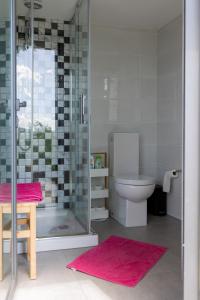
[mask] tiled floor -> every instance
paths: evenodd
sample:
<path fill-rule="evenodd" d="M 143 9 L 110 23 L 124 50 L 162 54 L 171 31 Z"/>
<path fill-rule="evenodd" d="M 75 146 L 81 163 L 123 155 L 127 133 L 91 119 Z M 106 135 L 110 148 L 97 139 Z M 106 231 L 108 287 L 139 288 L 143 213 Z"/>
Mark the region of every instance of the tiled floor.
<path fill-rule="evenodd" d="M 14 300 L 64 300 L 68 299 L 73 300 L 139 300 L 182 300 L 180 268 L 181 264 L 180 255 L 180 222 L 170 217 L 151 217 L 147 227 L 133 228 L 126 229 L 113 220 L 108 220 L 104 222 L 97 222 L 93 223 L 93 228 L 99 233 L 101 241 L 112 234 L 118 235 L 142 241 L 154 243 L 168 247 L 169 249 L 167 253 L 155 266 L 135 288 L 130 288 L 121 286 L 66 269 L 65 265 L 87 249 L 80 249 L 40 253 L 38 255 L 38 278 L 34 281 L 29 280 L 26 271 L 24 257 L 20 257 L 18 285 Z"/>
<path fill-rule="evenodd" d="M 4 278 L 1 282 L 0 280 L 0 300 L 2 300 L 6 299 L 6 295 L 8 290 L 10 286 L 11 278 L 10 273 L 11 267 L 11 263 L 10 258 L 8 254 L 4 254 L 3 259 L 3 270 Z"/>

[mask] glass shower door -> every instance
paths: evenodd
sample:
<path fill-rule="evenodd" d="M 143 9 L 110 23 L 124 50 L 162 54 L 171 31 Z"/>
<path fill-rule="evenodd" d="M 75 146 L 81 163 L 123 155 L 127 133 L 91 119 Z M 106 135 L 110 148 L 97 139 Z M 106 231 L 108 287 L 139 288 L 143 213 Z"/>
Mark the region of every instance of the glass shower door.
<path fill-rule="evenodd" d="M 71 71 L 72 81 L 72 130 L 73 136 L 72 143 L 72 160 L 73 164 L 72 181 L 73 199 L 72 204 L 75 215 L 84 228 L 90 233 L 90 186 L 89 163 L 90 146 L 89 135 L 89 125 L 90 121 L 89 112 L 89 80 L 88 76 L 89 72 L 89 0 L 82 0 L 77 6 L 72 26 L 72 36 L 74 43 L 73 42 L 72 61 L 73 67 Z"/>
<path fill-rule="evenodd" d="M 18 114 L 18 143 L 17 147 L 18 153 L 18 182 L 40 182 L 42 187 L 43 199 L 37 207 L 37 238 L 58 237 L 63 238 L 67 236 L 85 234 L 89 233 L 89 198 L 89 119 L 87 110 L 88 104 L 88 1 L 78 2 L 73 22 L 71 16 L 67 15 L 68 5 L 61 0 L 57 0 L 54 10 L 48 0 L 43 0 L 37 8 L 31 1 L 28 6 L 24 5 L 24 1 L 18 1 L 17 14 L 18 29 L 17 34 L 17 94 L 22 106 Z M 73 27 L 73 37 L 69 34 Z"/>
<path fill-rule="evenodd" d="M 0 299 L 11 299 L 15 284 L 16 270 L 16 237 L 15 233 L 16 229 L 15 222 L 15 198 L 16 188 L 15 184 L 16 180 L 15 172 L 16 166 L 15 143 L 15 125 L 15 81 L 15 1 L 0 0 Z M 9 226 L 9 229 L 12 230 L 12 240 L 3 240 L 2 230 L 5 226 Z M 11 207 L 11 213 L 2 213 L 5 205 Z"/>

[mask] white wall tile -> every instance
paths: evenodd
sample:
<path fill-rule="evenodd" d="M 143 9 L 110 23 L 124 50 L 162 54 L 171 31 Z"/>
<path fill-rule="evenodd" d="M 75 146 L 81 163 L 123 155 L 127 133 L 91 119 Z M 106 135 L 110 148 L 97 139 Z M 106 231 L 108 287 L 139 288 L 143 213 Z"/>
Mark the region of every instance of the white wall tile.
<path fill-rule="evenodd" d="M 165 171 L 172 169 L 182 169 L 182 79 L 181 75 L 182 59 L 182 43 L 181 39 L 182 35 L 182 24 L 180 17 L 160 30 L 158 34 L 158 115 L 158 142 L 157 163 L 158 167 L 157 172 L 158 180 L 162 182 Z M 182 172 L 180 176 L 172 181 L 172 189 L 168 196 L 168 214 L 181 219 L 181 192 Z"/>
<path fill-rule="evenodd" d="M 157 32 L 147 31 L 130 31 L 106 28 L 102 27 L 92 27 L 92 34 L 92 101 L 91 105 L 92 111 L 91 134 L 92 150 L 99 151 L 107 151 L 108 139 L 108 134 L 113 131 L 126 132 L 140 132 L 141 147 L 145 150 L 141 152 L 142 169 L 155 176 L 156 167 L 155 156 L 157 141 L 156 129 L 157 117 Z M 148 145 L 154 145 L 154 151 L 148 151 Z M 143 159 L 143 155 L 147 156 L 148 152 L 148 158 Z M 148 159 L 152 162 L 147 164 Z"/>

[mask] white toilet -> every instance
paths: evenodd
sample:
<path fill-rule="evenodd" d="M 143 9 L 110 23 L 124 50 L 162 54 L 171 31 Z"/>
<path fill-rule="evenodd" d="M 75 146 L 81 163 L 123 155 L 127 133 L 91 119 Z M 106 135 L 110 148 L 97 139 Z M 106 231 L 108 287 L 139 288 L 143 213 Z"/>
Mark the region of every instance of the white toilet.
<path fill-rule="evenodd" d="M 110 188 L 111 192 L 110 205 L 111 216 L 126 227 L 147 226 L 147 198 L 151 196 L 155 188 L 155 179 L 143 175 L 139 175 L 139 135 L 136 133 L 113 133 L 110 140 L 110 163 L 111 161 L 110 169 L 111 173 Z"/>

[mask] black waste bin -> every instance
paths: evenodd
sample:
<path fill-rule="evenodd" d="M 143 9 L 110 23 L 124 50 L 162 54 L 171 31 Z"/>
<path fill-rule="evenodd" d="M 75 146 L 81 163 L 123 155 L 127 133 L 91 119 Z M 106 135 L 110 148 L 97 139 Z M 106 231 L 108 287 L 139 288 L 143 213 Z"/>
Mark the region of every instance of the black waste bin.
<path fill-rule="evenodd" d="M 156 185 L 154 192 L 151 197 L 150 196 L 147 200 L 147 209 L 148 213 L 157 216 L 165 216 L 167 213 L 167 195 L 163 190 L 161 185 Z"/>

